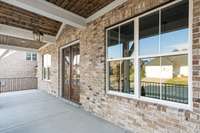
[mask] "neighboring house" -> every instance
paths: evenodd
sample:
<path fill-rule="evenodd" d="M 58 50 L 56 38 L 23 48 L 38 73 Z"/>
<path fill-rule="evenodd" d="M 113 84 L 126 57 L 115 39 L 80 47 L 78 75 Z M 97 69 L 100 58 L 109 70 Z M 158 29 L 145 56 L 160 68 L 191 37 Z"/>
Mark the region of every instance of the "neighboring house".
<path fill-rule="evenodd" d="M 161 63 L 160 60 L 160 58 L 156 58 L 148 62 L 145 66 L 145 77 L 148 78 L 159 78 L 161 77 L 163 79 L 170 79 L 174 77 L 183 77 L 183 76 L 187 77 L 188 75 L 188 70 L 187 61 L 183 59 L 185 58 L 182 56 L 181 56 L 177 58 L 179 59 L 173 60 L 175 59 L 168 57 L 170 58 L 164 58 Z"/>
<path fill-rule="evenodd" d="M 5 54 L 0 57 L 0 78 L 15 78 L 32 77 L 36 77 L 37 59 L 37 54 L 35 53 L 27 52 L 23 51 L 5 50 L 6 53 L 2 52 L 3 55 L 3 53 Z M 4 49 L 1 49 L 1 51 L 4 51 Z"/>
<path fill-rule="evenodd" d="M 37 60 L 37 54 L 33 52 L 18 51 L 5 49 L 0 49 L 0 93 L 4 92 L 15 91 L 31 89 L 37 89 L 37 80 L 36 76 Z"/>

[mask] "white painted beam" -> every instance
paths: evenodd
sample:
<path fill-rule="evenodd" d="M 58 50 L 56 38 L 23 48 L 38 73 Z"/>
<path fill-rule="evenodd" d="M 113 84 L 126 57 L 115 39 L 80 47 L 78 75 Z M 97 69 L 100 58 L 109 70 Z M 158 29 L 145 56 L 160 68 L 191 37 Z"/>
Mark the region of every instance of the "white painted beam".
<path fill-rule="evenodd" d="M 36 49 L 28 48 L 13 46 L 5 44 L 0 44 L 0 48 L 12 50 L 22 51 L 33 52 L 38 52 L 38 50 Z"/>
<path fill-rule="evenodd" d="M 3 35 L 10 36 L 23 39 L 33 40 L 33 33 L 32 31 L 19 28 L 17 28 L 15 27 L 2 24 L 0 24 L 0 34 Z M 55 43 L 56 41 L 56 37 L 48 35 L 44 35 L 44 42 L 51 43 Z"/>
<path fill-rule="evenodd" d="M 114 1 L 100 10 L 98 11 L 94 14 L 86 19 L 86 23 L 88 23 L 95 20 L 96 19 L 102 16 L 108 12 L 119 6 L 128 1 L 129 0 L 116 0 Z"/>
<path fill-rule="evenodd" d="M 56 36 L 56 40 L 57 40 L 65 26 L 65 24 L 62 24 L 60 27 L 60 28 Z"/>
<path fill-rule="evenodd" d="M 0 59 L 1 60 L 5 55 L 9 53 L 10 50 L 6 49 L 6 51 L 1 54 Z"/>
<path fill-rule="evenodd" d="M 7 3 L 24 9 L 49 18 L 62 22 L 62 24 L 55 38 L 52 36 L 45 36 L 45 42 L 54 43 L 55 43 L 55 41 L 59 36 L 66 24 L 70 25 L 74 27 L 80 28 L 84 28 L 86 27 L 86 23 L 88 23 L 102 16 L 108 12 L 119 6 L 124 3 L 128 1 L 126 0 L 116 0 L 100 10 L 91 16 L 86 19 L 80 16 L 69 11 L 67 11 L 55 5 L 44 0 L 0 0 Z M 33 36 L 28 30 L 23 30 L 18 28 L 14 29 L 14 27 L 7 29 L 5 28 L 7 27 L 2 28 L 0 24 L 0 34 L 4 35 L 8 35 L 21 38 L 30 39 L 32 40 Z"/>
<path fill-rule="evenodd" d="M 65 24 L 66 24 L 79 28 L 84 28 L 86 25 L 86 19 L 80 16 L 69 11 L 67 11 L 59 7 L 44 0 L 0 0 L 7 3 L 24 9 L 35 13 L 40 15 L 45 16 L 54 20 L 60 21 L 61 22 Z"/>

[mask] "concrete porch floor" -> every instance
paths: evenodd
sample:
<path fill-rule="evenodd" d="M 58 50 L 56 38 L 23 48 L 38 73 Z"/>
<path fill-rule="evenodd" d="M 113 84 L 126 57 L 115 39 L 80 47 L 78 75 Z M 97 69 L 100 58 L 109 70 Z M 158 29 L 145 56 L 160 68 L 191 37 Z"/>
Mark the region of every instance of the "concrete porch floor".
<path fill-rule="evenodd" d="M 126 133 L 125 130 L 113 125 L 108 122 L 98 118 L 84 111 L 78 107 L 73 106 L 68 104 L 62 100 L 58 98 L 49 95 L 44 92 L 37 90 L 27 90 L 29 91 L 14 92 L 10 93 L 0 94 L 0 133 Z"/>

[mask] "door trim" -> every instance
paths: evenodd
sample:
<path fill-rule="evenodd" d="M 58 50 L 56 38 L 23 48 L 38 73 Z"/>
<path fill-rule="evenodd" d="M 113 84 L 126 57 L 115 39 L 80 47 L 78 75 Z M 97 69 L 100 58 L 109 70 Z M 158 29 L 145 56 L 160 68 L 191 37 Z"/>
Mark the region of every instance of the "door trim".
<path fill-rule="evenodd" d="M 61 47 L 60 48 L 59 53 L 60 51 L 60 63 L 57 64 L 61 66 L 57 67 L 60 69 L 59 80 L 60 78 L 59 82 L 59 86 L 58 95 L 60 97 L 62 97 L 63 93 L 63 73 L 62 75 L 63 71 L 63 63 L 62 65 L 63 57 L 63 49 L 64 49 L 71 46 L 78 44 L 80 45 L 80 40 L 75 40 L 77 41 L 74 41 L 70 43 L 68 43 Z"/>

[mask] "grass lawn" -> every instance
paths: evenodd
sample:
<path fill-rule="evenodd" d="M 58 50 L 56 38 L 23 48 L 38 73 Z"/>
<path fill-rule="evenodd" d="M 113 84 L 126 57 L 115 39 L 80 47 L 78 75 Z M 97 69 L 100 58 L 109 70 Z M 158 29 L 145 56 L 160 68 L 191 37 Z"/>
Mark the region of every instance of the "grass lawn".
<path fill-rule="evenodd" d="M 188 84 L 188 78 L 186 77 L 176 77 L 172 79 L 170 79 L 165 81 L 165 83 L 173 84 L 177 84 L 186 85 Z"/>

